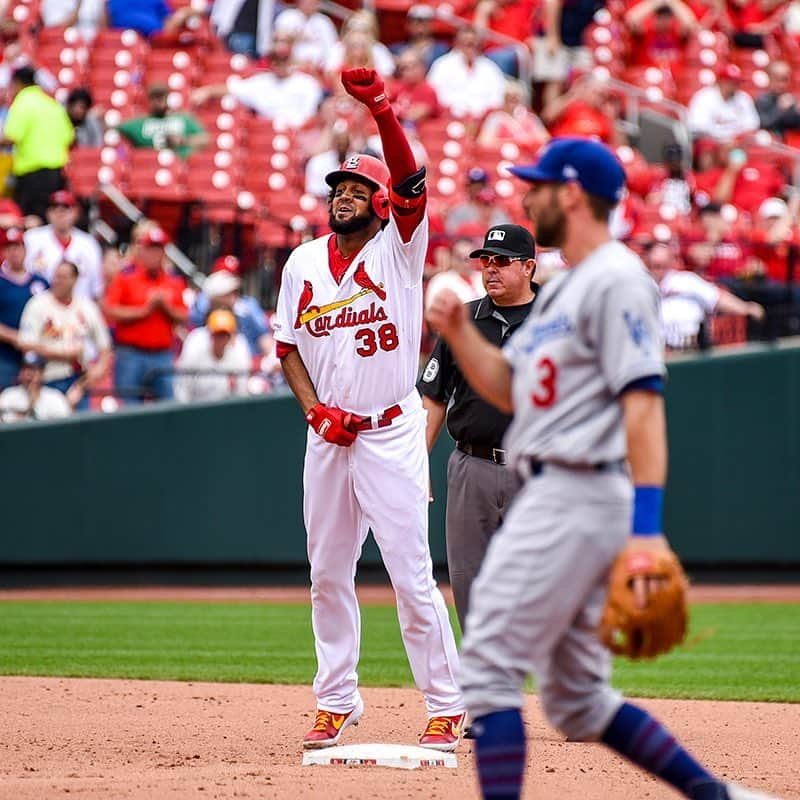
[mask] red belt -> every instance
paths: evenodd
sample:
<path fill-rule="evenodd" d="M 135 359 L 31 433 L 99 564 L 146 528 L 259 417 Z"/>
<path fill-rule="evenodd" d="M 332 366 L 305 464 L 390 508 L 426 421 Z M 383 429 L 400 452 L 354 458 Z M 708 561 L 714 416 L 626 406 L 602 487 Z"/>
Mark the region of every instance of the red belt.
<path fill-rule="evenodd" d="M 381 412 L 377 420 L 376 428 L 383 428 L 391 425 L 393 420 L 402 414 L 402 410 L 399 404 L 395 404 Z M 356 430 L 361 431 L 372 429 L 372 416 L 361 416 L 356 418 L 354 414 L 354 426 Z"/>

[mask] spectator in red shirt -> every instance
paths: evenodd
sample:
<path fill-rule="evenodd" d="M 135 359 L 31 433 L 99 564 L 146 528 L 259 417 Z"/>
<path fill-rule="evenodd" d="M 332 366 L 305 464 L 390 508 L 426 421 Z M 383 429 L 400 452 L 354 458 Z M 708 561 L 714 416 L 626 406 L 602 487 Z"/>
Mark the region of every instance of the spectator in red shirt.
<path fill-rule="evenodd" d="M 696 180 L 699 198 L 701 202 L 703 194 L 711 202 L 720 206 L 729 203 L 754 217 L 758 209 L 766 198 L 783 195 L 787 179 L 772 163 L 761 161 L 750 161 L 745 150 L 739 147 L 718 144 L 715 154 L 715 166 L 697 175 Z"/>
<path fill-rule="evenodd" d="M 612 146 L 616 146 L 618 138 L 614 122 L 614 107 L 606 87 L 602 81 L 591 75 L 584 75 L 577 79 L 568 92 L 549 103 L 542 111 L 542 120 L 548 126 L 553 137 L 573 136 L 599 140 Z"/>
<path fill-rule="evenodd" d="M 496 63 L 506 75 L 515 78 L 519 76 L 519 63 L 520 53 L 523 49 L 522 41 L 532 36 L 534 11 L 538 5 L 531 0 L 479 0 L 475 8 L 473 25 L 488 41 L 489 45 L 485 50 L 486 56 Z M 518 47 L 512 44 L 492 44 L 491 32 L 520 42 Z"/>
<path fill-rule="evenodd" d="M 681 0 L 642 0 L 630 8 L 625 15 L 625 22 L 631 34 L 631 65 L 644 67 L 649 66 L 670 66 L 680 59 L 689 37 L 696 27 L 696 18 L 689 6 Z"/>
<path fill-rule="evenodd" d="M 389 84 L 389 97 L 398 119 L 403 123 L 410 123 L 415 125 L 438 116 L 440 111 L 436 90 L 427 81 L 425 64 L 419 53 L 413 49 L 407 49 L 396 59 L 397 79 Z"/>
<path fill-rule="evenodd" d="M 732 226 L 717 204 L 710 203 L 699 210 L 700 230 L 687 235 L 682 243 L 686 263 L 693 269 L 708 279 L 731 282 L 749 274 L 751 268 L 749 247 L 733 231 Z"/>
<path fill-rule="evenodd" d="M 173 346 L 175 326 L 186 322 L 187 309 L 183 299 L 183 280 L 164 271 L 164 249 L 169 239 L 160 228 L 153 228 L 146 231 L 138 241 L 135 261 L 116 275 L 106 291 L 103 309 L 111 322 L 116 324 L 115 387 L 126 403 L 141 403 L 145 392 L 157 399 L 173 399 Z"/>
<path fill-rule="evenodd" d="M 750 237 L 754 256 L 760 261 L 763 273 L 767 280 L 785 285 L 789 277 L 788 273 L 791 259 L 793 268 L 793 283 L 800 279 L 800 237 L 796 225 L 800 196 L 793 195 L 788 205 L 781 198 L 769 198 L 763 202 L 758 212 Z"/>
<path fill-rule="evenodd" d="M 727 0 L 725 13 L 722 18 L 721 23 L 726 32 L 732 34 L 733 43 L 738 47 L 747 48 L 763 48 L 765 43 L 764 37 L 772 33 L 781 25 L 788 6 L 787 0 Z"/>

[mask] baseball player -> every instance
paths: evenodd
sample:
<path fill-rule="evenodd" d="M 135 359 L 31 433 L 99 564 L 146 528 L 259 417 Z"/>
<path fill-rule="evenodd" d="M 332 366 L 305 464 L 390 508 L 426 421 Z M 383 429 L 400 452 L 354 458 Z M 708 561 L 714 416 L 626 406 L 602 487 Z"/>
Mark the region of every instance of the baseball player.
<path fill-rule="evenodd" d="M 315 723 L 302 742 L 307 749 L 335 745 L 346 728 L 357 722 L 364 709 L 357 682 L 361 622 L 354 584 L 356 566 L 368 529 L 372 529 L 396 593 L 401 631 L 414 678 L 425 699 L 429 721 L 419 744 L 445 751 L 456 749 L 463 722 L 464 704 L 456 681 L 457 653 L 445 603 L 433 579 L 427 529 L 428 465 L 425 443 L 425 414 L 415 386 L 422 324 L 422 274 L 428 239 L 424 169 L 417 169 L 411 150 L 385 95 L 383 82 L 372 69 L 343 70 L 342 81 L 347 92 L 367 106 L 377 123 L 388 167 L 370 155 L 353 155 L 325 178 L 330 186 L 329 223 L 333 233 L 297 247 L 284 266 L 274 329 L 284 374 L 309 423 L 304 471 L 304 514 L 311 571 L 312 620 L 318 665 L 314 684 L 317 706 Z"/>
<path fill-rule="evenodd" d="M 662 383 L 665 372 L 659 330 L 658 290 L 637 255 L 609 235 L 608 218 L 624 187 L 624 171 L 612 152 L 599 142 L 557 137 L 545 147 L 534 165 L 515 167 L 511 172 L 531 184 L 522 205 L 536 226 L 538 244 L 560 248 L 570 268 L 543 287 L 527 320 L 502 351 L 488 343 L 468 321 L 464 306 L 443 292 L 430 304 L 429 319 L 449 344 L 467 380 L 490 402 L 514 416 L 505 439 L 510 465 L 526 480 L 504 523 L 490 543 L 485 562 L 474 584 L 462 655 L 461 682 L 472 724 L 480 783 L 484 798 L 518 798 L 525 764 L 525 735 L 521 716 L 522 686 L 527 674 L 535 674 L 541 704 L 550 722 L 571 740 L 600 741 L 694 800 L 755 800 L 765 796 L 719 780 L 700 765 L 654 717 L 625 700 L 609 686 L 610 655 L 597 636 L 611 563 L 629 540 L 656 553 L 669 550 L 661 531 L 661 509 L 667 459 Z M 659 586 L 640 582 L 634 587 L 642 606 Z"/>
<path fill-rule="evenodd" d="M 417 385 L 424 407 L 428 413 L 426 435 L 430 452 L 446 420 L 449 433 L 456 441 L 456 448 L 449 457 L 446 521 L 446 538 L 448 570 L 461 629 L 465 630 L 470 588 L 483 560 L 490 538 L 500 526 L 519 487 L 519 477 L 506 467 L 506 453 L 501 442 L 511 418 L 483 400 L 463 378 L 445 340 L 439 339 Z M 485 338 L 497 346 L 502 346 L 520 326 L 531 310 L 534 297 L 532 278 L 535 267 L 535 242 L 529 231 L 520 225 L 506 224 L 492 227 L 487 231 L 483 247 L 469 253 L 470 258 L 479 258 L 485 295 L 467 304 L 467 315 Z"/>

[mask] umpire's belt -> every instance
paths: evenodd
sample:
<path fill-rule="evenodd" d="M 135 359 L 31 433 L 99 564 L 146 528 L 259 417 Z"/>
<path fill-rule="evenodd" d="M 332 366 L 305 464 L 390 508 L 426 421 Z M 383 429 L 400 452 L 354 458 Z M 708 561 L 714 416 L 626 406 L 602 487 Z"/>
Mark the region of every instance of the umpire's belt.
<path fill-rule="evenodd" d="M 524 480 L 541 475 L 546 470 L 553 467 L 561 469 L 582 472 L 611 473 L 616 472 L 626 473 L 627 469 L 627 463 L 625 459 L 593 464 L 576 464 L 555 460 L 542 461 L 530 456 L 522 456 L 519 460 L 517 466 L 518 473 Z"/>
<path fill-rule="evenodd" d="M 357 431 L 369 430 L 375 428 L 383 428 L 391 425 L 393 420 L 401 415 L 403 412 L 400 404 L 396 404 L 387 408 L 378 414 L 373 416 L 361 416 L 355 421 L 354 426 Z"/>
<path fill-rule="evenodd" d="M 457 449 L 466 454 L 475 457 L 491 461 L 500 465 L 506 465 L 506 450 L 486 445 L 472 444 L 459 441 L 456 444 Z"/>

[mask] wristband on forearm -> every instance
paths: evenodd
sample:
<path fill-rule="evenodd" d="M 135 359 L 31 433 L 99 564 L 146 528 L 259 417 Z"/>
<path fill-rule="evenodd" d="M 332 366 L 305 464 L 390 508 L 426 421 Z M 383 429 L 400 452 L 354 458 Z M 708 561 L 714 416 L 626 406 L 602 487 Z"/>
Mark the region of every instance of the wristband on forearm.
<path fill-rule="evenodd" d="M 663 529 L 662 521 L 664 489 L 660 486 L 645 486 L 635 485 L 633 517 L 633 534 L 641 536 L 656 535 L 661 534 Z"/>

